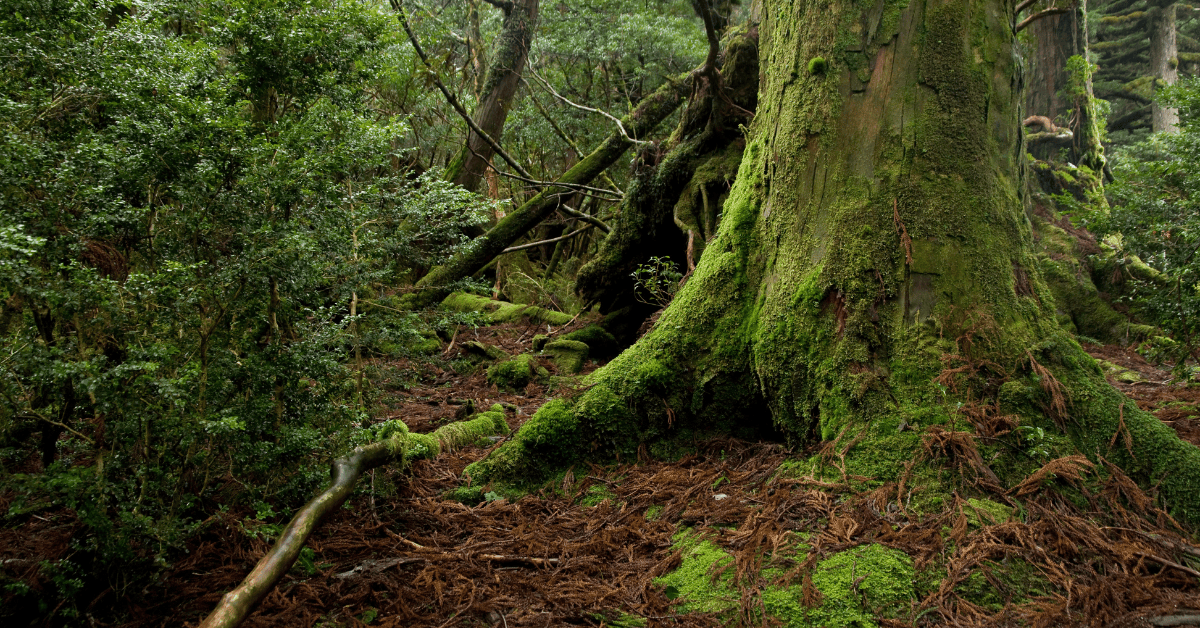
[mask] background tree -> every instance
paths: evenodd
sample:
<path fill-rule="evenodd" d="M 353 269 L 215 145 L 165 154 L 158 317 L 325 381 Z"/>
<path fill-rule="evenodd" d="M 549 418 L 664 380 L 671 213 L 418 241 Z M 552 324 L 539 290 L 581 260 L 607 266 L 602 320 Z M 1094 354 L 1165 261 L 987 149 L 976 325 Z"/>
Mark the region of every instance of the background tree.
<path fill-rule="evenodd" d="M 1172 108 L 1156 101 L 1156 95 L 1161 86 L 1173 85 L 1180 70 L 1194 74 L 1193 64 L 1200 49 L 1196 39 L 1197 20 L 1190 5 L 1167 1 L 1137 0 L 1117 0 L 1112 2 L 1098 3 L 1091 8 L 1098 13 L 1093 34 L 1095 38 L 1092 47 L 1098 54 L 1097 96 L 1113 103 L 1108 129 L 1116 142 L 1134 141 L 1149 132 L 1174 131 L 1178 116 Z"/>

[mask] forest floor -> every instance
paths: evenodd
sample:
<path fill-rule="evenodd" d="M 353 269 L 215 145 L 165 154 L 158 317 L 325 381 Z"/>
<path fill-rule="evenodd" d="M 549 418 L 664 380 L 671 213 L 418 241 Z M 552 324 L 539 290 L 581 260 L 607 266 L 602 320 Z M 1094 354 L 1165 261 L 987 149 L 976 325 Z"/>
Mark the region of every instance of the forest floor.
<path fill-rule="evenodd" d="M 676 461 L 571 470 L 560 484 L 514 502 L 495 498 L 472 508 L 443 498 L 467 465 L 487 454 L 488 448 L 470 447 L 415 464 L 407 473 L 381 469 L 363 480 L 364 490 L 311 537 L 309 553 L 265 600 L 246 626 L 678 626 L 763 625 L 764 591 L 785 586 L 812 607 L 821 599 L 810 574 L 821 558 L 851 548 L 876 544 L 905 553 L 914 565 L 917 595 L 879 611 L 878 625 L 1200 626 L 1200 596 L 1200 550 L 1120 472 L 1110 473 L 1101 490 L 1088 494 L 1094 513 L 1051 490 L 1009 490 L 1023 501 L 1020 516 L 1004 517 L 956 495 L 941 513 L 909 513 L 900 497 L 905 488 L 845 478 L 842 482 L 783 477 L 776 471 L 785 460 L 815 453 L 786 450 L 782 445 L 723 439 L 696 443 L 695 453 Z M 91 625 L 108 625 L 101 617 L 134 627 L 195 625 L 268 549 L 268 541 L 245 524 L 252 515 L 231 510 L 214 518 L 160 582 L 117 599 L 107 590 L 88 609 Z M 452 420 L 466 398 L 478 408 L 504 403 L 514 430 L 553 394 L 553 378 L 515 393 L 488 386 L 483 367 L 462 376 L 441 362 L 399 360 L 380 365 L 386 408 L 377 419 L 403 418 L 414 431 L 427 432 Z M 1200 388 L 1170 383 L 1168 374 L 1122 346 L 1087 346 L 1091 354 L 1110 363 L 1111 382 L 1190 441 L 1200 446 Z M 669 597 L 678 592 L 654 580 L 678 568 L 688 555 L 677 534 L 688 526 L 729 555 L 708 578 L 721 603 L 701 610 Z M 74 527 L 61 517 L 15 530 L 0 531 L 0 560 L 64 556 Z M 509 323 L 469 333 L 474 338 L 513 354 L 528 351 L 536 327 Z M 867 606 L 869 581 L 866 574 L 853 582 L 854 599 Z M 1087 471 L 1068 463 L 1049 470 L 1068 482 Z"/>

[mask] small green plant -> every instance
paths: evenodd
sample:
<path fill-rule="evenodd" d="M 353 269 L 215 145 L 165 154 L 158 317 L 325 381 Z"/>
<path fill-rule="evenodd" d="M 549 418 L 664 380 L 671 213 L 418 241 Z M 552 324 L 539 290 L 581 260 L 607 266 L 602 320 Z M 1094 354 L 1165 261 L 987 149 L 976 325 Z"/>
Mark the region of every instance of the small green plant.
<path fill-rule="evenodd" d="M 811 75 L 823 74 L 828 70 L 828 65 L 826 61 L 823 57 L 817 56 L 810 59 L 808 66 L 808 70 Z"/>
<path fill-rule="evenodd" d="M 670 302 L 674 295 L 682 276 L 675 265 L 668 256 L 656 257 L 649 258 L 647 263 L 639 265 L 631 275 L 634 279 L 636 288 L 635 295 L 638 300 L 647 304 L 663 307 Z"/>
<path fill-rule="evenodd" d="M 1043 428 L 1031 426 L 1019 426 L 1022 438 L 1027 447 L 1027 452 L 1031 457 L 1041 460 L 1048 460 L 1051 456 L 1051 446 L 1047 439 L 1047 433 Z"/>

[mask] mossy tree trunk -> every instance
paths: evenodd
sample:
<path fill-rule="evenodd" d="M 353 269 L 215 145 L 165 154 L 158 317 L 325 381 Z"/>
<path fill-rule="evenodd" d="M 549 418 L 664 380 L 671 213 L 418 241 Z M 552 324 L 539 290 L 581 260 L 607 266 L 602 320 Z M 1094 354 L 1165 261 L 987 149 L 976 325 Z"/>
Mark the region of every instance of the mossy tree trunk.
<path fill-rule="evenodd" d="M 496 0 L 489 3 L 503 10 L 504 18 L 479 94 L 479 100 L 472 118 L 481 129 L 497 142 L 501 140 L 508 114 L 514 103 L 535 31 L 540 0 Z M 472 191 L 477 191 L 495 151 L 487 142 L 469 129 L 464 147 L 447 167 L 446 179 Z M 482 55 L 482 51 L 477 48 L 472 50 L 471 55 Z"/>
<path fill-rule="evenodd" d="M 602 243 L 597 255 L 578 272 L 575 289 L 585 300 L 597 302 L 606 316 L 605 327 L 625 344 L 631 343 L 642 322 L 660 307 L 638 293 L 631 273 L 652 257 L 668 257 L 686 274 L 691 263 L 700 260 L 706 242 L 715 237 L 721 207 L 735 179 L 745 145 L 742 127 L 751 121 L 756 104 L 758 77 L 757 33 L 742 29 L 728 34 L 720 56 L 721 93 L 717 93 L 709 82 L 697 76 L 703 83 L 688 105 L 672 135 L 660 146 L 650 146 L 636 158 L 637 171 L 611 231 Z"/>
<path fill-rule="evenodd" d="M 1176 3 L 1172 0 L 1165 0 L 1150 9 L 1150 58 L 1151 74 L 1156 78 L 1156 92 L 1160 86 L 1176 84 L 1178 76 L 1178 56 L 1176 18 Z M 1152 131 L 1157 132 L 1165 132 L 1172 133 L 1177 131 L 1179 121 L 1177 108 L 1165 106 L 1156 100 L 1152 105 L 1151 111 Z"/>
<path fill-rule="evenodd" d="M 719 228 L 693 275 L 650 333 L 590 378 L 590 387 L 573 399 L 548 402 L 506 445 L 467 470 L 476 481 L 537 481 L 583 458 L 631 459 L 686 427 L 737 429 L 759 423 L 782 431 L 792 442 L 856 438 L 850 457 L 871 458 L 883 481 L 919 455 L 921 430 L 935 424 L 964 425 L 960 404 L 995 404 L 1025 424 L 1065 432 L 1080 452 L 1113 461 L 1158 489 L 1178 514 L 1200 521 L 1200 452 L 1108 386 L 1093 361 L 1055 321 L 1053 297 L 1037 271 L 1030 227 L 1019 193 L 1024 175 L 1019 64 L 1014 54 L 1013 2 L 1005 0 L 887 0 L 871 3 L 765 0 L 760 28 L 760 84 L 757 113 Z M 937 378 L 947 366 L 965 366 L 981 376 Z M 1014 453 L 1001 447 L 997 466 Z"/>

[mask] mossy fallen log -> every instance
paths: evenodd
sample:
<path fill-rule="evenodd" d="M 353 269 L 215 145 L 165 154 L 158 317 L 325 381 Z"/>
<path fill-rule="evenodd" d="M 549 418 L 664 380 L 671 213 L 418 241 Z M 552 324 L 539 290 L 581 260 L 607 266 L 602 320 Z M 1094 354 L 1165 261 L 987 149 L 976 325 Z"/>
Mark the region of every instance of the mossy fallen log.
<path fill-rule="evenodd" d="M 274 545 L 238 587 L 224 595 L 218 605 L 201 624 L 199 628 L 230 628 L 240 625 L 292 567 L 306 542 L 325 516 L 339 508 L 351 494 L 359 478 L 366 471 L 390 463 L 408 464 L 417 459 L 434 457 L 445 451 L 468 445 L 483 437 L 508 433 L 510 429 L 505 421 L 503 409 L 497 405 L 473 419 L 443 426 L 431 434 L 412 434 L 402 422 L 396 421 L 385 425 L 377 441 L 357 448 L 344 457 L 334 461 L 331 468 L 332 483 L 300 509 L 282 532 Z"/>
<path fill-rule="evenodd" d="M 575 319 L 572 315 L 543 308 L 537 306 L 518 304 L 494 300 L 482 296 L 459 292 L 455 292 L 444 299 L 442 305 L 448 309 L 461 312 L 468 312 L 475 311 L 487 314 L 488 321 L 493 324 L 505 322 L 524 317 L 535 322 L 543 322 L 557 326 L 565 325 Z"/>

